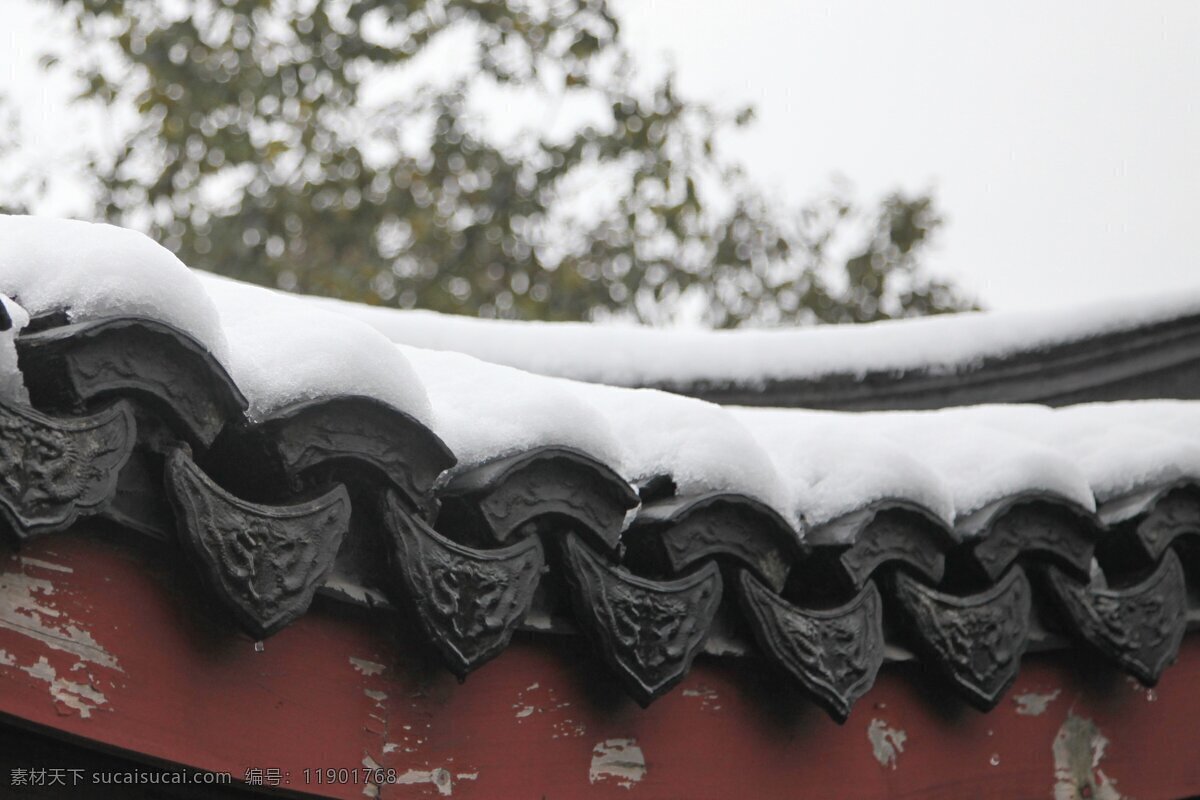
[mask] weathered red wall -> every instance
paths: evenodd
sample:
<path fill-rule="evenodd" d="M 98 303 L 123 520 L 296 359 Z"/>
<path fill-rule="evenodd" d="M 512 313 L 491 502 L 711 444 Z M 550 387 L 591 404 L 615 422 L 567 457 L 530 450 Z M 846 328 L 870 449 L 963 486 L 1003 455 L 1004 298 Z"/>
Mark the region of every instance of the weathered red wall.
<path fill-rule="evenodd" d="M 42 725 L 171 761 L 243 776 L 248 768 L 280 769 L 290 789 L 361 799 L 371 786 L 305 784 L 304 769 L 384 767 L 405 783 L 378 787 L 381 797 L 764 797 L 1053 797 L 1136 797 L 1142 800 L 1200 793 L 1200 635 L 1188 636 L 1179 662 L 1153 693 L 1081 656 L 1062 653 L 1028 657 L 1015 687 L 997 710 L 983 715 L 950 698 L 915 666 L 885 667 L 876 687 L 839 728 L 759 662 L 701 659 L 683 685 L 645 711 L 623 696 L 581 642 L 563 637 L 526 637 L 461 685 L 434 664 L 418 637 L 393 616 L 322 604 L 257 651 L 253 642 L 204 611 L 198 588 L 162 555 L 121 545 L 81 528 L 71 535 L 47 538 L 3 560 L 0 581 L 0 711 Z"/>

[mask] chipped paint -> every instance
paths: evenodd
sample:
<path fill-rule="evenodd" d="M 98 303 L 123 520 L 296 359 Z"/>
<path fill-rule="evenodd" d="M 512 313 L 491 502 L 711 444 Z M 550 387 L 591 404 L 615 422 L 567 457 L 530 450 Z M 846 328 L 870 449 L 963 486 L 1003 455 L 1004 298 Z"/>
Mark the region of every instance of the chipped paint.
<path fill-rule="evenodd" d="M 7 666 L 12 666 L 16 664 L 14 656 L 3 649 L 0 649 L 0 665 Z"/>
<path fill-rule="evenodd" d="M 29 566 L 69 574 L 74 572 L 73 568 L 57 564 L 26 556 L 18 556 L 20 563 L 24 566 Z"/>
<path fill-rule="evenodd" d="M 582 738 L 586 733 L 586 726 L 582 723 L 570 718 L 564 718 L 563 720 L 553 723 L 550 729 L 554 731 L 551 739 L 568 738 Z"/>
<path fill-rule="evenodd" d="M 886 722 L 877 718 L 871 721 L 868 728 L 867 734 L 872 747 L 874 756 L 881 766 L 890 766 L 894 770 L 897 766 L 899 754 L 903 753 L 907 735 L 905 731 L 888 727 Z"/>
<path fill-rule="evenodd" d="M 1126 675 L 1126 680 L 1136 693 L 1143 694 L 1147 702 L 1155 702 L 1157 699 L 1157 691 L 1153 688 L 1145 686 L 1132 676 Z"/>
<path fill-rule="evenodd" d="M 372 676 L 382 674 L 386 668 L 384 664 L 364 659 L 353 657 L 349 657 L 349 661 L 354 668 L 364 676 Z"/>
<path fill-rule="evenodd" d="M 684 697 L 695 698 L 699 698 L 701 709 L 707 711 L 715 711 L 720 710 L 719 695 L 717 691 L 703 685 L 693 689 L 685 689 L 681 692 Z"/>
<path fill-rule="evenodd" d="M 56 593 L 52 581 L 18 573 L 9 572 L 0 575 L 0 627 L 34 639 L 53 649 L 68 653 L 101 666 L 121 671 L 117 659 L 103 648 L 88 632 L 64 617 L 47 599 Z"/>
<path fill-rule="evenodd" d="M 431 784 L 436 787 L 441 796 L 450 796 L 453 792 L 453 778 L 450 772 L 443 768 L 437 768 L 430 770 L 409 770 L 397 777 L 396 783 L 405 785 L 426 784 Z"/>
<path fill-rule="evenodd" d="M 364 689 L 363 691 L 365 696 L 374 701 L 378 704 L 382 704 L 389 696 L 386 692 L 376 690 Z"/>
<path fill-rule="evenodd" d="M 628 789 L 645 778 L 647 770 L 643 752 L 634 739 L 609 739 L 595 744 L 589 772 L 589 780 L 592 784 L 606 780 L 614 780 L 618 786 Z"/>
<path fill-rule="evenodd" d="M 1019 715 L 1032 716 L 1039 716 L 1046 712 L 1050 703 L 1059 697 L 1062 689 L 1055 689 L 1053 692 L 1044 693 L 1029 692 L 1014 696 L 1013 701 L 1017 707 L 1015 712 Z"/>
<path fill-rule="evenodd" d="M 80 717 L 86 719 L 91 717 L 91 712 L 99 706 L 107 702 L 107 697 L 92 685 L 73 682 L 58 677 L 56 669 L 42 655 L 36 663 L 19 668 L 32 677 L 48 684 L 51 697 L 61 705 L 79 712 Z"/>
<path fill-rule="evenodd" d="M 587 729 L 583 722 L 570 716 L 571 712 L 566 710 L 572 706 L 571 702 L 558 699 L 555 688 L 541 686 L 540 682 L 535 682 L 517 693 L 516 702 L 510 705 L 519 724 L 535 715 L 543 715 L 552 732 L 551 739 L 570 738 L 581 738 L 586 735 Z M 537 697 L 525 697 L 529 693 L 537 693 Z"/>
<path fill-rule="evenodd" d="M 1121 795 L 1116 788 L 1116 781 L 1106 776 L 1100 766 L 1109 742 L 1093 721 L 1069 711 L 1066 719 L 1058 731 L 1052 745 L 1055 770 L 1054 800 L 1120 800 Z"/>

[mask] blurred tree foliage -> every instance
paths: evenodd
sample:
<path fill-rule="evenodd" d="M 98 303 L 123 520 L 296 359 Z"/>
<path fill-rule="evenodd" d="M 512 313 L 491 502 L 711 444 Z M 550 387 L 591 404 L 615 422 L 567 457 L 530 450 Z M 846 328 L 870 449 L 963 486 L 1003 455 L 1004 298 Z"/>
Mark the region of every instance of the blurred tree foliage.
<path fill-rule="evenodd" d="M 28 214 L 31 210 L 30 202 L 45 191 L 45 186 L 33 176 L 30 165 L 21 164 L 20 119 L 9 98 L 0 93 L 0 214 Z"/>
<path fill-rule="evenodd" d="M 95 153 L 87 170 L 98 183 L 100 216 L 149 231 L 191 265 L 282 288 L 370 302 L 491 316 L 567 320 L 619 315 L 659 324 L 689 309 L 711 326 L 859 321 L 960 309 L 971 305 L 953 287 L 924 273 L 920 258 L 942 222 L 929 196 L 894 194 L 864 209 L 838 189 L 799 211 L 771 201 L 718 151 L 718 134 L 751 121 L 749 110 L 726 114 L 681 96 L 670 73 L 651 79 L 637 73 L 611 6 L 600 0 L 46 0 L 70 13 L 78 41 L 43 60 L 77 70 L 83 100 L 135 111 L 117 153 Z M 495 130 L 524 116 L 534 118 L 515 135 Z"/>

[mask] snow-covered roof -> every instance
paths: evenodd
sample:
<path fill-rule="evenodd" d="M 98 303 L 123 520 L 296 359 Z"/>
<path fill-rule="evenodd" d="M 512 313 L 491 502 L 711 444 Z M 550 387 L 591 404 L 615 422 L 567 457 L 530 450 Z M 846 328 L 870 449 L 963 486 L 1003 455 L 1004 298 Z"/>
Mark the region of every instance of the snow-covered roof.
<path fill-rule="evenodd" d="M 123 315 L 144 317 L 168 323 L 198 340 L 223 364 L 228 364 L 228 351 L 217 308 L 202 289 L 198 276 L 165 248 L 140 233 L 110 225 L 68 220 L 0 214 L 0 292 L 19 304 L 30 316 L 39 316 L 66 308 L 75 322 Z"/>
<path fill-rule="evenodd" d="M 935 375 L 970 369 L 990 359 L 1003 358 L 1200 314 L 1200 283 L 1194 291 L 1157 294 L 1041 311 L 977 312 L 853 325 L 720 331 L 649 328 L 626 324 L 555 323 L 489 320 L 417 310 L 399 310 L 313 297 L 308 302 L 370 324 L 393 341 L 429 349 L 457 352 L 535 373 L 619 386 L 687 386 L 699 384 L 761 386 L 769 382 L 807 380 L 844 375 L 860 378 L 873 373 L 894 374 L 920 370 Z"/>
<path fill-rule="evenodd" d="M 508 565 L 517 599 L 490 611 L 488 630 L 551 625 L 556 606 L 531 610 L 547 546 L 579 602 L 615 591 L 666 614 L 665 596 L 680 595 L 697 637 L 671 646 L 678 671 L 662 675 L 623 649 L 595 604 L 577 602 L 575 623 L 608 643 L 606 657 L 639 698 L 648 700 L 670 687 L 705 641 L 723 586 L 738 596 L 758 640 L 819 696 L 825 684 L 787 659 L 786 626 L 771 614 L 803 614 L 800 599 L 847 600 L 860 615 L 879 575 L 907 575 L 883 582 L 890 603 L 904 605 L 912 592 L 965 592 L 980 603 L 1027 602 L 1023 564 L 1043 562 L 1086 588 L 1097 543 L 1126 536 L 1160 567 L 1180 527 L 1142 526 L 1159 510 L 1200 486 L 1200 402 L 1161 400 L 1046 406 L 999 404 L 937 410 L 860 413 L 723 406 L 659 390 L 600 385 L 513 368 L 619 383 L 765 378 L 922 367 L 936 370 L 1025 348 L 1200 312 L 1200 294 L 1052 316 L 977 315 L 848 329 L 711 334 L 461 321 L 286 295 L 193 271 L 141 235 L 101 225 L 0 216 L 0 300 L 10 324 L 0 334 L 0 406 L 12 431 L 57 430 L 95 463 L 71 485 L 90 492 L 52 512 L 27 508 L 30 496 L 0 490 L 0 510 L 20 537 L 66 526 L 81 513 L 98 513 L 147 534 L 174 540 L 173 526 L 184 526 L 218 589 L 248 629 L 266 636 L 305 608 L 317 588 L 359 601 L 388 602 L 401 583 L 419 600 L 439 573 L 411 569 L 423 562 Z M 221 552 L 225 517 L 271 526 L 310 549 L 292 583 L 307 588 L 260 606 L 279 587 L 241 586 Z M 469 670 L 504 646 L 454 640 L 471 625 L 446 625 L 431 607 L 421 617 L 455 669 Z M 404 581 L 380 584 L 380 550 L 395 547 L 389 565 Z M 966 692 L 986 706 L 1004 689 L 970 685 Z M 175 517 L 150 502 L 165 480 Z M 1114 574 L 1147 566 L 1103 555 Z M 840 713 L 851 691 L 819 698 Z M 914 637 L 932 636 L 914 616 Z"/>

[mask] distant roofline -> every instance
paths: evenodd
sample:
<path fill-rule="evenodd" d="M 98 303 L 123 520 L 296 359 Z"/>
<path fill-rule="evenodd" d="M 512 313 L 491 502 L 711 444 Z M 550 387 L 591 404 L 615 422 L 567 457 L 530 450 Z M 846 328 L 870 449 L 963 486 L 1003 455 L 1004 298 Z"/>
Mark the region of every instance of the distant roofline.
<path fill-rule="evenodd" d="M 309 296 L 310 302 L 370 324 L 394 341 L 429 349 L 454 351 L 535 373 L 611 385 L 658 388 L 724 404 L 863 410 L 932 408 L 994 402 L 1035 402 L 1056 405 L 1090 401 L 1156 398 L 1200 399 L 1200 289 L 1192 292 L 1150 296 L 1036 312 L 979 312 L 865 324 L 805 328 L 702 331 L 581 323 L 554 323 L 487 320 L 421 311 L 404 311 Z"/>

